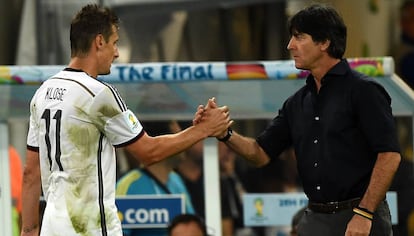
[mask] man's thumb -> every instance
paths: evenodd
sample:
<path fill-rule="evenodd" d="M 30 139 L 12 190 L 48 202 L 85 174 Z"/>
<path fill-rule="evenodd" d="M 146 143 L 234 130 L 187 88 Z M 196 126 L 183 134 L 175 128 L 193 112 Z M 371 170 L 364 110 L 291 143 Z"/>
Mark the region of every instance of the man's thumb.
<path fill-rule="evenodd" d="M 209 108 L 216 108 L 218 107 L 216 101 L 215 102 L 215 97 L 209 99 L 207 104 L 206 107 Z"/>

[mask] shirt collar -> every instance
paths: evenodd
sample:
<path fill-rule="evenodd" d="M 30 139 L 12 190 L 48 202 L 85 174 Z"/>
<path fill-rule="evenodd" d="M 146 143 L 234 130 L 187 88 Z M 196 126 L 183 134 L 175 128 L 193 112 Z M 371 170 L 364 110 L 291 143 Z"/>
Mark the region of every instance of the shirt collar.
<path fill-rule="evenodd" d="M 85 73 L 87 75 L 92 78 L 96 79 L 96 78 L 90 75 L 83 70 L 82 69 L 78 69 L 67 67 L 63 69 L 65 70 L 63 71 L 78 72 Z"/>
<path fill-rule="evenodd" d="M 64 71 L 79 72 L 84 72 L 84 71 L 80 69 L 76 69 L 68 67 L 67 67 L 63 69 L 65 70 Z"/>
<path fill-rule="evenodd" d="M 321 81 L 322 86 L 323 85 L 332 80 L 341 76 L 345 75 L 350 69 L 349 63 L 348 63 L 346 59 L 341 59 L 340 62 L 339 62 L 330 69 L 324 76 Z M 312 74 L 309 74 L 306 81 L 306 84 L 314 86 L 315 84 L 314 78 Z"/>

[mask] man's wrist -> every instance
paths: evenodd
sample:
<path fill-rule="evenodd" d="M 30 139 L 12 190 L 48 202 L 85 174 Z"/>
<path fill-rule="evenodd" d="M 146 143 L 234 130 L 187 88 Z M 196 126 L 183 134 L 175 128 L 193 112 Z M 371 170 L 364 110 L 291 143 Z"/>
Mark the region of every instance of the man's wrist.
<path fill-rule="evenodd" d="M 31 226 L 22 227 L 23 234 L 24 233 L 30 233 L 37 229 L 39 225 L 38 224 L 34 224 Z"/>
<path fill-rule="evenodd" d="M 356 214 L 372 221 L 373 220 L 374 212 L 372 212 L 370 211 L 365 208 L 364 208 L 357 206 L 358 207 L 354 207 L 353 210 L 354 214 Z"/>
<path fill-rule="evenodd" d="M 229 127 L 227 130 L 226 135 L 223 137 L 222 138 L 216 137 L 217 139 L 218 140 L 222 142 L 227 142 L 229 140 L 233 133 L 233 130 Z"/>

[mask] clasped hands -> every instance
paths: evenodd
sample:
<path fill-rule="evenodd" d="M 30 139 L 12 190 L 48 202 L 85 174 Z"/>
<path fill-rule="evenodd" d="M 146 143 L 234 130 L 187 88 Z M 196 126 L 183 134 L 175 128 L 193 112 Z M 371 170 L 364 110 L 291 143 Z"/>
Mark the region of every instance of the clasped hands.
<path fill-rule="evenodd" d="M 208 100 L 206 105 L 199 105 L 195 114 L 193 121 L 193 126 L 203 125 L 209 137 L 217 137 L 219 138 L 225 136 L 228 128 L 232 125 L 234 121 L 230 119 L 229 107 L 225 106 L 218 107 L 214 97 Z"/>

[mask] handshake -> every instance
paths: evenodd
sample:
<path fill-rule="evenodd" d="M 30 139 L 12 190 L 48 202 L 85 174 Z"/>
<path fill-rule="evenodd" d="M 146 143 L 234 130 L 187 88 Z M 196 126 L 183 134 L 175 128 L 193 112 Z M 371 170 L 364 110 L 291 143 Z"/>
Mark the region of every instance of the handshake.
<path fill-rule="evenodd" d="M 215 137 L 219 139 L 223 138 L 227 135 L 227 131 L 234 122 L 230 117 L 229 108 L 225 106 L 218 107 L 218 106 L 214 97 L 209 99 L 206 105 L 199 105 L 195 114 L 193 121 L 193 125 L 203 129 L 205 133 L 209 137 Z"/>

